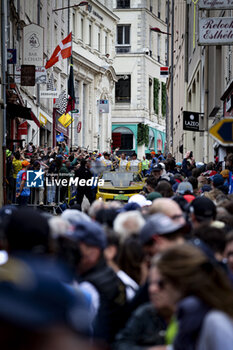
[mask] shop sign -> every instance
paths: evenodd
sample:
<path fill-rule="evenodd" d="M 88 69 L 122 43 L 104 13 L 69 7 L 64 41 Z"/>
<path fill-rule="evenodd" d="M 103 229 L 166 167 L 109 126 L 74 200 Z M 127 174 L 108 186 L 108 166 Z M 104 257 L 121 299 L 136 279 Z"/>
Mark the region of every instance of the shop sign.
<path fill-rule="evenodd" d="M 183 130 L 194 131 L 199 131 L 199 113 L 195 112 L 184 111 L 183 114 Z"/>
<path fill-rule="evenodd" d="M 43 66 L 43 45 L 44 47 L 43 38 L 43 28 L 40 26 L 35 24 L 31 24 L 26 26 L 23 28 L 23 63 L 25 64 L 32 65 Z"/>
<path fill-rule="evenodd" d="M 231 17 L 209 17 L 205 18 L 200 18 L 199 21 L 199 45 L 232 45 L 233 39 L 233 18 Z"/>
<path fill-rule="evenodd" d="M 233 0 L 199 0 L 198 7 L 199 5 L 199 9 L 207 9 L 211 10 L 218 9 L 233 9 Z"/>

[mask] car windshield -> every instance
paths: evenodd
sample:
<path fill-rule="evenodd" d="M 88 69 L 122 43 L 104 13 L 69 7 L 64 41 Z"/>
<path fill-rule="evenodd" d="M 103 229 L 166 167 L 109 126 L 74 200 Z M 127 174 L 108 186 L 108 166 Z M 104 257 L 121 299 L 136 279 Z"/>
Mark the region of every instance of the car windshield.
<path fill-rule="evenodd" d="M 133 182 L 137 182 L 142 181 L 142 180 L 139 174 L 134 172 L 105 172 L 104 174 L 103 172 L 102 180 L 103 178 L 106 185 L 109 181 L 113 186 L 127 187 Z"/>

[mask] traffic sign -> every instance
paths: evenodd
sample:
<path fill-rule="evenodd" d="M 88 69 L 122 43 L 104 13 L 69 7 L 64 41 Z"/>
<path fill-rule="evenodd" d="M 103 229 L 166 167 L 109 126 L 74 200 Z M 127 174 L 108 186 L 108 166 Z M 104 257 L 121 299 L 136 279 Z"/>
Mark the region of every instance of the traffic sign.
<path fill-rule="evenodd" d="M 210 128 L 209 132 L 212 137 L 222 145 L 229 146 L 233 146 L 233 118 L 224 118 L 226 119 L 222 119 L 216 124 L 214 126 Z"/>

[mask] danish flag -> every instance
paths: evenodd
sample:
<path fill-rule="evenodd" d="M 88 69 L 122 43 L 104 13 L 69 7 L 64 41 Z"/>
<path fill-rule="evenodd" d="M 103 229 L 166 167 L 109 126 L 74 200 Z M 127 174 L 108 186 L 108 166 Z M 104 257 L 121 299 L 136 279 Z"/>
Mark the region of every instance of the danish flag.
<path fill-rule="evenodd" d="M 51 57 L 47 62 L 45 68 L 47 69 L 51 67 L 61 59 L 64 59 L 70 57 L 72 53 L 72 32 L 70 32 L 68 36 L 64 39 L 62 41 L 55 49 Z"/>

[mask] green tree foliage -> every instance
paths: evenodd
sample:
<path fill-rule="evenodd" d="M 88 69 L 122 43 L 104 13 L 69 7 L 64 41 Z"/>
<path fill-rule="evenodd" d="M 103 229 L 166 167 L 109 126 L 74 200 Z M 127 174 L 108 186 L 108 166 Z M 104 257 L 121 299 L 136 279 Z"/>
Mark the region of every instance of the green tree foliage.
<path fill-rule="evenodd" d="M 139 146 L 145 144 L 145 146 L 148 146 L 149 140 L 149 126 L 142 123 L 139 123 L 138 125 L 137 138 L 137 142 Z"/>
<path fill-rule="evenodd" d="M 166 114 L 166 84 L 162 82 L 162 91 L 161 98 L 162 112 L 162 116 L 165 116 Z"/>
<path fill-rule="evenodd" d="M 156 78 L 154 78 L 154 108 L 155 114 L 159 115 L 158 114 L 159 112 L 159 95 L 160 83 L 158 79 Z"/>

